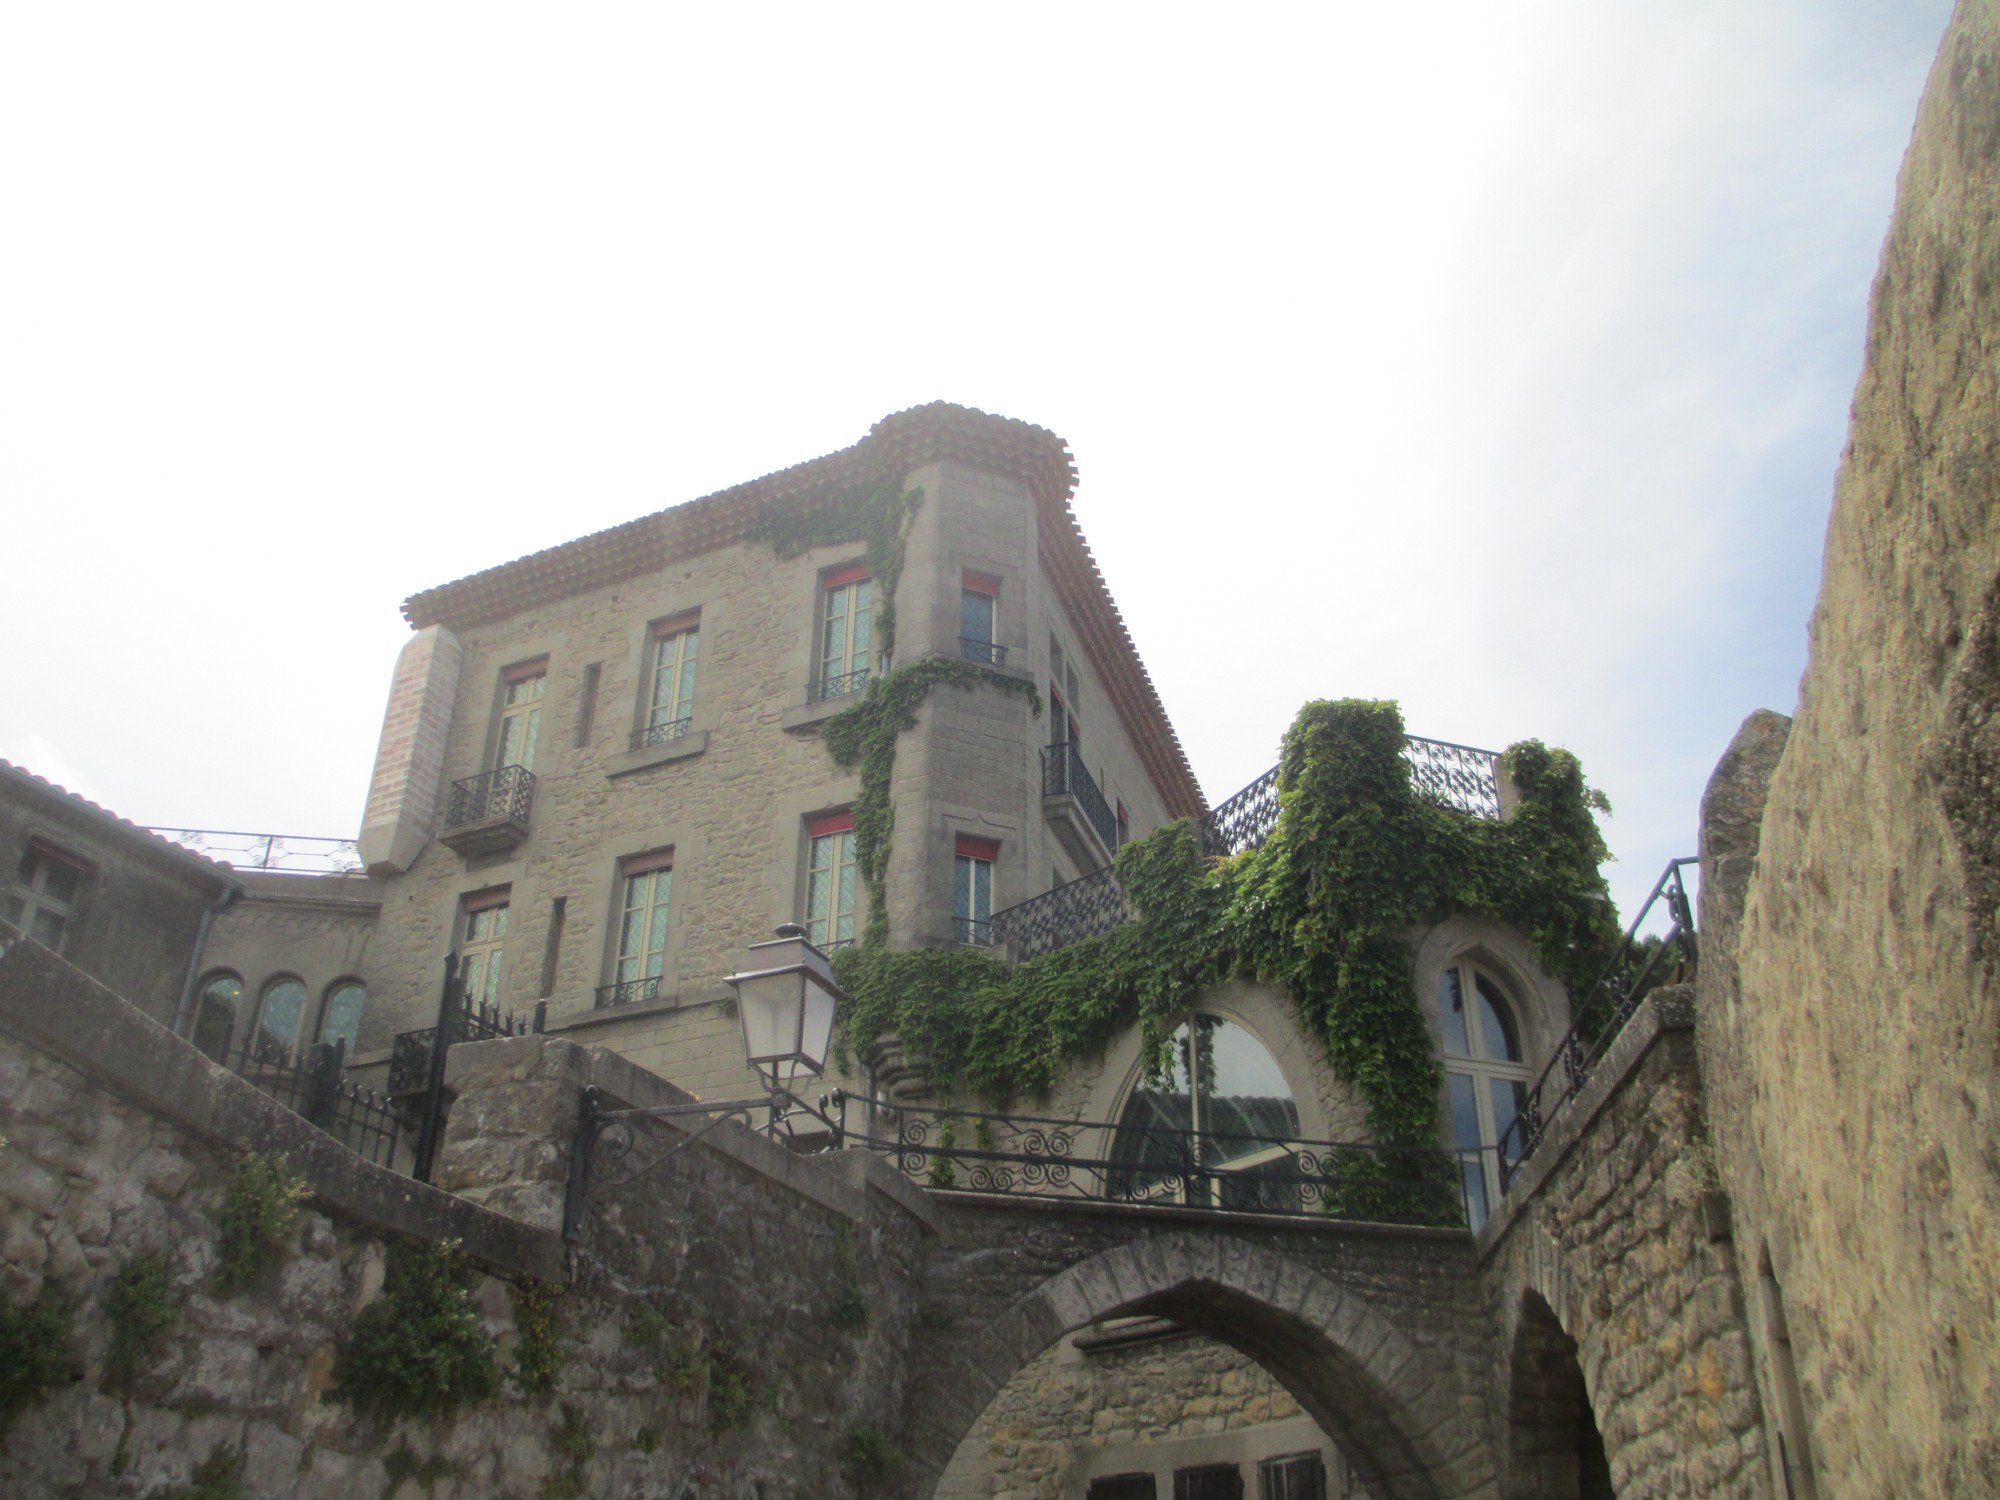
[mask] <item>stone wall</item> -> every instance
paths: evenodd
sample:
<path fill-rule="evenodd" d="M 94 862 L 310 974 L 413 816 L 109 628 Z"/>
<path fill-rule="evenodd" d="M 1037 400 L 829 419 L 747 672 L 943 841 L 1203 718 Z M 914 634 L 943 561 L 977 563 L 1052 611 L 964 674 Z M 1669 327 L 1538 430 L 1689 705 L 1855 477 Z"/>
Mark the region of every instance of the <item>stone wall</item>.
<path fill-rule="evenodd" d="M 1685 1495 L 1763 1497 L 1772 1493 L 1760 1406 L 1751 1365 L 1745 1307 L 1727 1239 L 1727 1209 L 1712 1191 L 1689 989 L 1655 990 L 1611 1044 L 1581 1091 L 1564 1110 L 1481 1235 L 1487 1278 L 1508 1353 L 1493 1371 L 1493 1408 L 1503 1414 L 1504 1494 L 1523 1500 L 1593 1494 L 1582 1482 L 1589 1450 L 1586 1399 L 1619 1500 Z"/>
<path fill-rule="evenodd" d="M 963 1443 L 937 1487 L 938 1500 L 1068 1500 L 1085 1495 L 1091 1478 L 1116 1473 L 1154 1471 L 1161 1496 L 1171 1495 L 1173 1468 L 1229 1462 L 1247 1469 L 1248 1493 L 1255 1494 L 1255 1459 L 1318 1449 L 1327 1467 L 1329 1500 L 1355 1495 L 1336 1447 L 1302 1412 L 1295 1399 L 1254 1361 L 1220 1343 L 1181 1332 L 1159 1334 L 1160 1325 L 1142 1321 L 1131 1344 L 1073 1335 L 1029 1364 L 1004 1387 Z"/>
<path fill-rule="evenodd" d="M 1734 1201 L 1740 1274 L 1769 1303 L 1758 1323 L 1758 1373 L 1774 1406 L 1790 1400 L 1799 1483 L 1809 1456 L 1821 1495 L 2000 1494 L 2000 1162 L 1994 1151 L 2000 1028 L 2000 813 L 1993 793 L 2000 741 L 2000 145 L 2000 3 L 1961 0 L 1934 67 L 1905 162 L 1869 315 L 1866 358 L 1839 477 L 1799 705 L 1760 818 L 1732 837 L 1743 874 L 1720 908 L 1704 900 L 1707 925 L 1741 931 L 1738 949 L 1702 967 L 1701 1043 L 1722 1174 Z"/>
<path fill-rule="evenodd" d="M 870 1162 L 798 1160 L 760 1140 L 700 1144 L 637 1185 L 602 1184 L 571 1282 L 558 1234 L 540 1225 L 531 1194 L 487 1193 L 526 1218 L 509 1217 L 364 1163 L 43 949 L 15 941 L 0 963 L 0 1282 L 15 1307 L 52 1280 L 69 1296 L 80 1359 L 74 1381 L 15 1417 L 0 1453 L 0 1492 L 12 1496 L 160 1496 L 222 1448 L 251 1495 L 287 1497 L 560 1495 L 824 1497 L 855 1493 L 841 1459 L 862 1427 L 891 1434 L 902 1393 L 896 1349 L 915 1303 L 901 1288 L 921 1226 L 900 1185 L 870 1186 Z M 560 1340 L 554 1391 L 528 1397 L 511 1377 L 499 1397 L 435 1422 L 362 1420 L 328 1394 L 337 1349 L 380 1290 L 392 1245 L 456 1239 L 476 1263 L 480 1319 L 510 1371 L 519 1340 L 508 1282 L 556 1285 Z M 285 1153 L 314 1193 L 282 1264 L 236 1296 L 217 1292 L 218 1204 L 240 1152 Z M 447 1146 L 467 1186 L 495 1185 L 466 1166 L 482 1156 L 501 1181 L 526 1181 L 522 1153 L 492 1146 L 551 1096 L 531 1083 L 483 1109 L 473 1081 L 480 1052 L 528 1046 L 643 1086 L 637 1069 L 556 1041 L 455 1048 L 463 1134 Z M 174 1325 L 119 1391 L 110 1377 L 107 1296 L 121 1268 L 150 1253 L 166 1257 Z M 582 1453 L 557 1441 L 567 1422 L 588 1438 Z M 557 1143 L 543 1132 L 536 1157 L 544 1170 Z"/>

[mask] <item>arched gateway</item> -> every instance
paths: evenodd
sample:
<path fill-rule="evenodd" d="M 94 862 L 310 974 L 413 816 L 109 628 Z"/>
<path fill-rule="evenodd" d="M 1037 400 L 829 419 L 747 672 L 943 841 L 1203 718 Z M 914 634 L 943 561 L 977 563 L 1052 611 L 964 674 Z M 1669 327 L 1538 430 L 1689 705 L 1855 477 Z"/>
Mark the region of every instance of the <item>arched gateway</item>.
<path fill-rule="evenodd" d="M 1333 1225 L 1216 1224 L 1161 1224 L 1159 1212 L 1060 1207 L 1040 1212 L 943 1202 L 942 1232 L 927 1261 L 912 1354 L 905 1494 L 929 1497 L 957 1446 L 1007 1380 L 1064 1335 L 1108 1316 L 1143 1313 L 1165 1317 L 1242 1351 L 1270 1371 L 1335 1441 L 1375 1500 L 1450 1500 L 1498 1493 L 1476 1379 L 1489 1355 L 1487 1321 L 1465 1236 L 1461 1233 Z"/>

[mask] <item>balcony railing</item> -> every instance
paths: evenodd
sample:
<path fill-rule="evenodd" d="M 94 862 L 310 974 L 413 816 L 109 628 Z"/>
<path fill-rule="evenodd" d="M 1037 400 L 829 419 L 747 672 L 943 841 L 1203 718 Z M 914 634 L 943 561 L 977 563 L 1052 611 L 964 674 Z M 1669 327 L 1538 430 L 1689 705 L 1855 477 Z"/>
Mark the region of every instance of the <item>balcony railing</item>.
<path fill-rule="evenodd" d="M 871 669 L 865 667 L 854 671 L 842 674 L 823 674 L 814 678 L 808 685 L 807 702 L 811 704 L 847 696 L 865 690 L 871 677 Z"/>
<path fill-rule="evenodd" d="M 966 917 L 954 917 L 955 939 L 960 945 L 981 946 L 991 946 L 994 941 L 991 920 Z"/>
<path fill-rule="evenodd" d="M 536 781 L 534 774 L 522 766 L 510 765 L 457 781 L 452 785 L 442 828 L 449 830 L 493 820 L 507 819 L 524 825 L 529 821 Z"/>
<path fill-rule="evenodd" d="M 598 987 L 595 992 L 595 1004 L 597 1009 L 608 1009 L 656 1001 L 661 998 L 662 976 L 656 975 L 629 980 Z"/>
<path fill-rule="evenodd" d="M 1007 650 L 1005 646 L 975 637 L 960 636 L 960 654 L 964 659 L 997 667 L 1004 667 Z"/>
<path fill-rule="evenodd" d="M 1106 850 L 1115 851 L 1118 846 L 1118 825 L 1116 816 L 1089 772 L 1075 743 L 1065 742 L 1047 747 L 1042 751 L 1044 797 L 1066 795 L 1073 798 Z"/>
<path fill-rule="evenodd" d="M 1575 1020 L 1537 1081 L 1523 1096 L 1512 1122 L 1503 1130 L 1498 1148 L 1502 1192 L 1506 1193 L 1570 1101 L 1583 1089 L 1599 1059 L 1649 993 L 1657 986 L 1690 978 L 1699 959 L 1693 909 L 1680 871 L 1699 862 L 1691 856 L 1671 860 L 1630 925 L 1612 962 L 1574 1008 Z M 1658 912 L 1665 914 L 1668 930 L 1663 936 L 1641 936 L 1641 930 Z"/>
<path fill-rule="evenodd" d="M 630 749 L 634 751 L 664 745 L 682 739 L 687 735 L 691 721 L 690 715 L 639 729 L 630 736 Z"/>
<path fill-rule="evenodd" d="M 988 924 L 993 945 L 1006 948 L 1015 960 L 1025 960 L 1060 948 L 1072 942 L 1114 930 L 1133 916 L 1129 898 L 1109 866 L 1044 894 L 993 914 Z"/>
<path fill-rule="evenodd" d="M 319 875 L 357 873 L 362 866 L 355 841 L 316 837 L 151 827 L 147 831 L 238 870 L 253 870 L 277 873 Z"/>
<path fill-rule="evenodd" d="M 1114 929 L 1130 918 L 1131 909 L 1109 866 L 1095 873 L 992 915 L 993 943 L 1008 947 L 1015 959 L 1026 959 Z M 1470 816 L 1499 819 L 1501 812 L 1497 777 L 1499 754 L 1449 742 L 1407 737 L 1403 753 L 1415 792 L 1433 803 Z M 1262 845 L 1276 827 L 1280 815 L 1279 768 L 1274 767 L 1213 808 L 1199 826 L 1204 854 L 1227 858 Z M 1044 752 L 1044 793 L 1071 792 L 1112 851 L 1118 847 L 1118 825 L 1072 746 L 1055 746 Z M 1093 814 L 1085 796 L 1093 798 L 1098 813 Z"/>

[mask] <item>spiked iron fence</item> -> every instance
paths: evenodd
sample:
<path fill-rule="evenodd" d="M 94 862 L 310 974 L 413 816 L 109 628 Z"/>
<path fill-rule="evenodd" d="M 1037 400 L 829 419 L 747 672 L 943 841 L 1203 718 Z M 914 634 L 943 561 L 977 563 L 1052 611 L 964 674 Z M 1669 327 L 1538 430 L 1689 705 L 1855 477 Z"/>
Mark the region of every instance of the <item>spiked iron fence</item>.
<path fill-rule="evenodd" d="M 253 1036 L 227 1060 L 231 1070 L 280 1103 L 366 1159 L 382 1166 L 393 1166 L 400 1124 L 390 1102 L 348 1080 L 344 1074 L 345 1042 L 314 1045 L 298 1060 L 260 1036 Z"/>

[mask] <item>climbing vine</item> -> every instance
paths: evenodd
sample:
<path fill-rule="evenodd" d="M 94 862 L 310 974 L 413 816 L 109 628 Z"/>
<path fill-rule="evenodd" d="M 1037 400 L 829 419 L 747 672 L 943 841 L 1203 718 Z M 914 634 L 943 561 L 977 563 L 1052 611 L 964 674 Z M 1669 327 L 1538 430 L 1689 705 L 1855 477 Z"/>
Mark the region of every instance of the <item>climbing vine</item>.
<path fill-rule="evenodd" d="M 437 1417 L 497 1395 L 502 1378 L 495 1347 L 473 1295 L 474 1268 L 455 1240 L 441 1240 L 423 1247 L 399 1243 L 390 1248 L 382 1295 L 361 1312 L 335 1358 L 333 1394 L 366 1415 Z"/>
<path fill-rule="evenodd" d="M 863 542 L 873 584 L 873 629 L 876 658 L 884 665 L 892 660 L 896 629 L 895 596 L 905 562 L 908 532 L 924 500 L 921 488 L 904 490 L 898 482 L 856 486 L 815 498 L 770 502 L 762 513 L 759 531 L 776 555 L 784 559 L 797 558 L 818 547 Z"/>
<path fill-rule="evenodd" d="M 862 944 L 878 948 L 887 938 L 885 886 L 894 822 L 890 791 L 900 733 L 916 725 L 916 711 L 935 687 L 946 684 L 968 690 L 983 683 L 1028 696 L 1038 718 L 1042 711 L 1041 700 L 1032 683 L 979 663 L 942 656 L 928 657 L 870 680 L 862 700 L 825 722 L 824 743 L 835 763 L 846 770 L 859 770 L 861 785 L 852 813 L 856 868 L 869 900 Z"/>
<path fill-rule="evenodd" d="M 837 953 L 837 972 L 851 999 L 844 1024 L 853 1043 L 890 1031 L 926 1060 L 941 1091 L 968 1090 L 992 1103 L 1046 1093 L 1074 1058 L 1097 1050 L 1126 1025 L 1141 1024 L 1150 1068 L 1161 1068 L 1172 1027 L 1202 991 L 1239 972 L 1285 989 L 1340 1076 L 1363 1096 L 1372 1139 L 1389 1147 L 1436 1145 L 1440 1070 L 1414 989 L 1407 931 L 1460 910 L 1489 913 L 1525 932 L 1542 966 L 1580 995 L 1616 943 L 1615 917 L 1597 867 L 1607 853 L 1591 812 L 1609 810 L 1570 753 L 1523 741 L 1502 758 L 1520 801 L 1507 821 L 1477 820 L 1419 797 L 1410 780 L 1401 715 L 1393 703 L 1345 700 L 1307 704 L 1286 736 L 1280 764 L 1280 818 L 1265 844 L 1228 860 L 1204 859 L 1192 825 L 1176 822 L 1120 851 L 1115 868 L 1137 917 L 1114 931 L 1016 965 L 971 948 L 902 953 L 866 946 Z"/>

